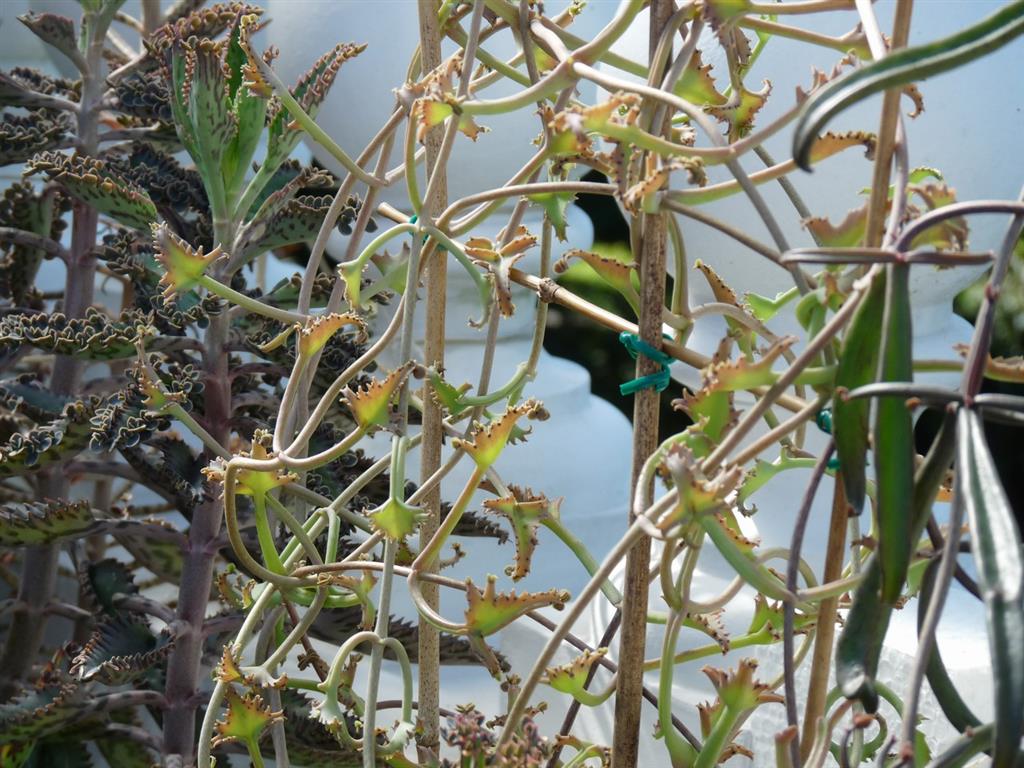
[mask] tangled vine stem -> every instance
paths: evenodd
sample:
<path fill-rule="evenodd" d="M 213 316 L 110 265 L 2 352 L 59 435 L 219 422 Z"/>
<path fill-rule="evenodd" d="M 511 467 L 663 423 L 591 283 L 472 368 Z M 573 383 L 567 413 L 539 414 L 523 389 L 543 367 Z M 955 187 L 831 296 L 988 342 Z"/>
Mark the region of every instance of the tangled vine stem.
<path fill-rule="evenodd" d="M 987 749 L 1007 765 L 1017 758 L 1024 714 L 1024 588 L 1018 531 L 981 428 L 982 419 L 1024 423 L 1020 396 L 980 393 L 983 376 L 1024 380 L 1021 361 L 991 356 L 997 308 L 1024 228 L 1024 199 L 959 201 L 938 169 L 912 169 L 900 98 L 923 99 L 913 82 L 991 52 L 1024 32 L 1024 0 L 940 41 L 910 47 L 913 0 L 899 0 L 887 37 L 870 1 L 625 0 L 589 40 L 574 33 L 577 3 L 551 15 L 531 0 L 418 0 L 416 47 L 387 119 L 358 155 L 317 121 L 328 91 L 363 45 L 337 44 L 289 89 L 271 52 L 254 50 L 262 10 L 243 4 L 143 3 L 140 20 L 122 13 L 119 0 L 89 0 L 80 26 L 50 14 L 22 20 L 80 70 L 79 84 L 20 68 L 0 76 L 0 102 L 32 111 L 0 119 L 0 153 L 47 183 L 14 185 L 0 201 L 0 341 L 8 374 L 0 379 L 0 542 L 20 563 L 3 613 L 1 747 L 43 765 L 72 733 L 106 756 L 113 738 L 170 764 L 210 766 L 214 750 L 234 741 L 256 766 L 316 760 L 363 765 L 465 765 L 631 766 L 645 760 L 702 768 L 744 751 L 736 737 L 764 705 L 785 704 L 787 728 L 775 737 L 778 766 L 820 765 L 832 751 L 849 761 L 917 760 L 919 700 L 926 678 L 959 740 L 948 755 Z M 558 499 L 533 476 L 505 476 L 502 451 L 530 451 L 531 430 L 569 434 L 563 411 L 534 400 L 551 304 L 617 334 L 635 357 L 631 497 L 626 535 L 597 557 L 579 541 Z M 915 359 L 911 278 L 928 270 L 991 267 L 973 339 L 963 361 Z M 995 681 L 993 724 L 981 724 L 952 686 L 936 648 L 937 625 L 955 576 L 986 604 Z M 591 577 L 578 596 L 557 587 L 518 594 L 485 572 L 462 581 L 440 573 L 460 560 L 463 535 L 514 541 L 509 580 L 525 578 L 537 557 L 578 561 Z M 818 217 L 796 171 L 859 145 L 872 160 L 868 200 L 838 225 Z M 453 200 L 447 182 L 464 176 L 460 141 L 486 141 L 486 123 L 535 112 L 516 172 Z M 891 610 L 912 596 L 922 567 L 927 573 L 918 657 L 903 702 L 877 673 Z M 580 194 L 614 199 L 630 223 L 629 254 L 566 248 L 567 207 Z M 471 383 L 447 378 L 444 322 L 458 280 L 479 300 L 480 366 Z M 829 60 L 792 101 L 758 85 L 760 55 L 779 37 Z M 481 663 L 508 698 L 503 712 L 442 709 L 441 665 Z M 728 285 L 729 260 L 701 243 L 705 228 L 725 236 L 730 255 L 793 282 L 774 298 Z M 807 128 L 884 89 L 877 131 L 810 135 Z M 313 242 L 302 273 L 271 287 L 244 269 L 277 249 Z M 504 319 L 519 310 L 532 322 L 528 355 L 496 383 Z M 523 619 L 545 639 L 527 667 L 492 650 L 493 635 Z M 825 568 L 802 556 L 817 492 L 833 489 Z M 617 314 L 554 278 L 577 261 L 631 312 Z M 729 670 L 707 667 L 707 704 L 677 699 L 678 675 L 725 651 Z M 912 407 L 941 406 L 945 424 L 924 459 L 915 455 Z M 967 241 L 980 213 L 1011 218 L 998 249 L 979 253 Z M 343 169 L 339 180 L 288 160 L 302 135 Z M 795 518 L 759 490 L 811 471 Z M 683 366 L 699 371 L 699 382 L 672 403 L 689 418 L 666 419 L 660 396 Z M 856 11 L 859 27 L 840 37 L 805 30 L 806 17 Z M 49 616 L 71 621 L 76 644 L 44 658 L 41 643 Z M 760 229 L 707 212 L 706 202 L 742 194 Z M 792 524 L 788 547 L 761 546 L 744 519 L 756 511 L 768 528 Z M 595 735 L 577 725 L 580 706 L 614 709 L 613 732 Z M 55 598 L 63 546 L 76 566 L 78 605 Z M 31 284 L 46 257 L 66 265 L 64 291 L 39 291 Z M 96 272 L 124 287 L 117 311 L 96 307 Z M 740 649 L 780 643 L 779 668 L 759 671 Z M 647 57 L 627 57 L 622 39 L 648 13 Z M 540 701 L 571 697 L 559 734 L 547 733 Z M 590 637 L 573 634 L 602 600 L 613 618 Z M 943 531 L 932 508 L 947 494 L 954 455 L 952 530 Z M 880 696 L 902 720 L 869 740 Z M 913 381 L 923 371 L 961 372 L 959 389 Z M 729 638 L 722 620 L 748 610 L 755 592 L 750 630 Z M 764 142 L 792 131 L 794 158 L 773 159 Z M 727 328 L 710 356 L 695 342 L 714 321 Z M 70 500 L 72 479 L 98 478 L 89 502 Z M 325 268 L 334 229 L 348 237 L 336 270 Z M 390 615 L 398 590 L 412 599 L 416 622 Z M 467 609 L 455 618 L 442 612 L 441 592 L 463 596 Z M 642 707 L 658 712 L 660 742 L 641 730 Z M 138 52 L 109 26 L 116 21 L 146 38 Z M 710 568 L 729 569 L 718 594 L 704 595 Z M 401 698 L 386 691 L 385 664 L 399 665 Z M 690 304 L 693 280 L 708 282 L 714 300 Z M 956 563 L 962 548 L 977 560 L 977 584 Z M 576 166 L 604 173 L 605 182 L 575 180 Z M 210 646 L 224 646 L 207 692 Z M 759 118 L 767 99 L 784 101 L 769 123 Z M 464 479 L 449 507 L 442 480 Z M 811 667 L 806 692 L 796 685 L 801 664 Z M 598 668 L 615 677 L 591 691 Z M 147 730 L 159 709 L 162 740 Z M 590 103 L 584 82 L 607 92 Z M 779 183 L 785 206 L 763 191 Z M 73 209 L 68 243 L 61 218 Z"/>

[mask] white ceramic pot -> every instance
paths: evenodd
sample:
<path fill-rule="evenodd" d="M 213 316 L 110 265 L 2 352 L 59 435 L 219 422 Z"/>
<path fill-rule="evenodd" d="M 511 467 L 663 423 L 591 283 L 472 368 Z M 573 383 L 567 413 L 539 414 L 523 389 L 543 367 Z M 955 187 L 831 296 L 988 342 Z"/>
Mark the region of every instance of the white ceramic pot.
<path fill-rule="evenodd" d="M 285 82 L 292 83 L 324 52 L 340 42 L 367 43 L 366 51 L 345 64 L 318 116 L 318 123 L 350 154 L 357 155 L 393 111 L 395 100 L 393 90 L 405 84 L 410 57 L 420 40 L 416 0 L 346 0 L 342 3 L 313 0 L 269 0 L 266 5 L 271 22 L 266 31 L 267 40 L 281 49 L 281 57 L 274 63 Z M 454 151 L 458 163 L 449 166 L 448 183 L 449 200 L 500 186 L 525 164 L 536 149 L 530 142 L 542 129 L 534 109 L 522 109 L 510 114 L 484 117 L 476 121 L 490 130 L 473 141 L 460 133 Z M 588 3 L 570 29 L 580 37 L 589 37 L 601 27 L 617 6 L 615 0 L 600 0 Z M 518 50 L 508 29 L 485 42 L 485 48 L 491 54 L 507 60 Z M 473 95 L 492 99 L 520 90 L 521 86 L 504 80 Z M 403 209 L 407 207 L 403 183 L 383 192 L 381 199 Z M 337 164 L 314 147 L 317 158 L 337 172 Z M 593 98 L 594 88 L 583 85 L 580 91 L 585 99 Z M 568 2 L 548 3 L 548 14 L 556 12 Z M 443 40 L 443 55 L 455 52 L 454 44 Z"/>
<path fill-rule="evenodd" d="M 1024 78 L 1006 78 L 1004 73 L 1016 71 L 1019 51 L 1009 46 L 962 69 L 929 80 L 920 86 L 927 107 L 921 116 L 906 121 L 911 167 L 937 167 L 961 200 L 1016 197 L 1021 182 L 1019 163 L 1002 161 L 1019 155 L 1019 122 L 1008 106 L 1004 119 L 977 119 L 978 115 L 990 113 L 993 104 L 1011 105 L 1024 101 Z M 952 312 L 952 298 L 976 278 L 980 270 L 961 268 L 946 270 L 923 266 L 913 268 L 911 290 L 914 303 L 915 355 L 924 358 L 951 358 L 953 345 L 970 341 L 970 326 Z M 770 297 L 793 286 L 790 274 L 713 229 L 679 216 L 691 264 L 698 258 L 710 265 L 741 295 L 749 291 Z M 871 184 L 871 164 L 855 149 L 824 161 L 813 174 L 793 173 L 790 178 L 815 215 L 828 216 L 834 224 L 866 200 L 860 191 Z M 790 106 L 795 88 L 809 85 L 811 66 L 828 72 L 839 57 L 832 51 L 777 37 L 772 39 L 756 62 L 750 82 L 759 83 L 759 73 L 771 74 L 773 93 L 756 124 L 765 125 Z M 943 0 L 941 13 L 925 8 L 913 18 L 911 45 L 937 39 L 983 18 L 1001 6 L 1000 0 Z M 772 245 L 771 238 L 746 196 L 739 194 L 704 205 L 700 208 Z M 814 245 L 777 182 L 759 186 L 792 248 Z M 877 130 L 877 100 L 871 100 L 840 115 L 828 128 L 832 130 Z M 640 62 L 646 59 L 648 27 L 646 10 L 612 50 Z M 851 11 L 801 17 L 800 26 L 829 34 L 842 34 L 855 26 L 858 14 Z M 974 217 L 970 220 L 972 249 L 992 248 L 999 242 L 1005 222 L 999 217 Z M 724 332 L 724 324 L 713 317 L 697 323 L 689 344 L 706 355 L 714 350 Z M 706 29 L 699 47 L 711 52 L 705 61 L 716 66 L 712 75 L 727 82 L 717 46 Z M 777 163 L 790 157 L 790 133 L 784 130 L 765 145 Z M 701 274 L 689 276 L 692 304 L 714 300 Z M 769 325 L 777 334 L 800 333 L 789 312 L 781 312 Z M 875 3 L 875 11 L 884 27 L 892 17 L 892 2 Z M 932 383 L 956 385 L 956 375 L 928 374 L 919 377 Z M 698 383 L 694 373 L 680 365 L 676 377 L 688 384 Z M 742 161 L 749 174 L 764 166 L 752 153 Z M 723 167 L 708 169 L 711 182 L 731 178 Z M 635 76 L 606 67 L 615 76 L 635 80 Z"/>

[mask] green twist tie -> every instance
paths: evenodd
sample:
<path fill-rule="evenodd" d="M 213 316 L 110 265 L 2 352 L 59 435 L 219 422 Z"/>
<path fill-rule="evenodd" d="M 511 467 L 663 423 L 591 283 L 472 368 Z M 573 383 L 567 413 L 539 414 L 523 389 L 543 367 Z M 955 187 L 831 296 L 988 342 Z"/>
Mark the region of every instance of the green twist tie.
<path fill-rule="evenodd" d="M 620 393 L 624 396 L 632 395 L 641 390 L 652 389 L 661 392 L 666 389 L 671 379 L 669 365 L 674 359 L 669 355 L 653 347 L 641 339 L 635 334 L 627 332 L 621 332 L 618 339 L 633 359 L 637 359 L 641 354 L 660 365 L 659 371 L 620 384 Z"/>
<path fill-rule="evenodd" d="M 823 408 L 816 413 L 815 422 L 821 431 L 827 434 L 832 434 L 832 408 Z M 834 456 L 826 463 L 826 469 L 834 471 L 840 469 L 840 462 L 838 458 Z"/>
<path fill-rule="evenodd" d="M 415 224 L 418 220 L 418 215 L 414 214 L 409 218 L 409 224 Z M 447 252 L 447 248 L 439 243 L 437 246 L 439 250 L 443 252 Z M 429 238 L 429 235 L 424 235 L 422 239 L 422 243 L 426 243 Z"/>
<path fill-rule="evenodd" d="M 816 424 L 821 431 L 827 434 L 832 434 L 832 408 L 822 408 L 816 415 L 815 420 Z"/>

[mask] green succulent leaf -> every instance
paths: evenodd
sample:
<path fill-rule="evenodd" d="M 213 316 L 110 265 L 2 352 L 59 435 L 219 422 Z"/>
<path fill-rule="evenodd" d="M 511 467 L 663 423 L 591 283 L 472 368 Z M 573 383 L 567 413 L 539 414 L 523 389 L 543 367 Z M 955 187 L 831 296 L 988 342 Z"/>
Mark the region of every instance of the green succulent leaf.
<path fill-rule="evenodd" d="M 127 226 L 140 230 L 147 230 L 159 220 L 156 207 L 145 191 L 114 172 L 100 159 L 78 155 L 66 155 L 56 152 L 43 152 L 33 157 L 27 164 L 28 173 L 42 172 L 51 180 L 59 184 L 73 197 L 116 219 Z"/>
<path fill-rule="evenodd" d="M 560 611 L 569 599 L 569 593 L 563 590 L 553 589 L 538 593 L 525 592 L 519 596 L 515 592 L 507 593 L 500 593 L 495 589 L 496 577 L 490 575 L 484 590 L 479 590 L 468 578 L 466 583 L 468 605 L 465 615 L 467 627 L 472 634 L 479 637 L 493 634 L 514 621 L 528 611 L 550 606 Z"/>
<path fill-rule="evenodd" d="M 27 345 L 58 354 L 89 360 L 114 360 L 131 358 L 137 356 L 137 345 L 155 333 L 148 317 L 136 311 L 130 311 L 115 322 L 105 313 L 90 306 L 82 318 L 69 318 L 62 313 L 8 314 L 0 318 L 0 348 Z"/>
<path fill-rule="evenodd" d="M 40 152 L 58 148 L 70 133 L 73 124 L 66 115 L 55 115 L 52 111 L 40 109 L 24 114 L 15 115 L 4 112 L 0 121 L 0 166 L 23 162 Z"/>
<path fill-rule="evenodd" d="M 793 138 L 793 157 L 804 170 L 810 170 L 809 154 L 814 138 L 832 118 L 845 109 L 876 93 L 930 77 L 966 64 L 996 50 L 1024 33 L 1024 0 L 1016 0 L 979 22 L 953 35 L 925 45 L 904 48 L 843 76 L 811 96 L 806 103 L 798 119 Z"/>
<path fill-rule="evenodd" d="M 471 440 L 456 439 L 452 441 L 453 446 L 466 451 L 481 470 L 485 470 L 493 464 L 513 436 L 517 420 L 522 417 L 535 418 L 543 416 L 542 407 L 538 401 L 530 399 L 517 406 L 510 407 L 500 416 L 493 419 L 484 426 L 481 426 L 472 433 Z"/>
<path fill-rule="evenodd" d="M 962 732 L 979 727 L 981 722 L 965 702 L 951 679 L 943 661 L 939 644 L 933 644 L 926 671 L 929 685 L 946 718 L 957 731 Z M 918 602 L 917 623 L 919 635 L 923 625 L 933 590 L 935 577 L 940 562 L 940 558 L 934 558 L 927 565 L 923 578 Z"/>
<path fill-rule="evenodd" d="M 120 614 L 100 621 L 79 653 L 72 662 L 71 674 L 84 682 L 94 681 L 109 685 L 124 685 L 143 677 L 164 660 L 171 648 L 167 636 L 155 637 L 144 618 L 127 616 Z"/>
<path fill-rule="evenodd" d="M 74 685 L 54 683 L 31 689 L 0 706 L 0 745 L 30 742 L 60 731 L 72 724 L 84 720 L 90 715 L 85 705 L 86 701 L 81 689 Z"/>
<path fill-rule="evenodd" d="M 1021 535 L 985 439 L 982 419 L 974 410 L 963 408 L 959 416 L 960 441 L 958 448 L 954 502 L 965 506 L 972 536 L 972 550 L 978 573 L 978 583 L 985 601 L 995 684 L 993 758 L 994 765 L 1016 765 L 1024 724 L 1024 565 L 1020 547 Z"/>
<path fill-rule="evenodd" d="M 836 681 L 845 697 L 859 700 L 867 712 L 874 713 L 878 709 L 879 697 L 874 681 L 877 673 L 879 658 L 893 608 L 879 599 L 881 584 L 881 569 L 878 555 L 871 557 L 865 566 L 864 577 L 854 594 L 852 604 L 836 647 Z"/>
<path fill-rule="evenodd" d="M 231 195 L 241 186 L 260 140 L 264 134 L 265 118 L 269 99 L 244 85 L 245 70 L 248 64 L 248 53 L 242 43 L 253 31 L 259 28 L 258 15 L 253 13 L 245 14 L 240 13 L 233 23 L 229 33 L 224 59 L 228 74 L 228 95 L 237 130 L 225 150 L 221 163 L 221 168 L 227 190 Z"/>
<path fill-rule="evenodd" d="M 407 363 L 388 374 L 384 379 L 372 380 L 363 386 L 355 388 L 347 387 L 342 391 L 343 401 L 348 407 L 359 426 L 366 430 L 381 428 L 389 425 L 391 416 L 391 404 L 402 384 L 414 368 L 412 363 Z"/>
<path fill-rule="evenodd" d="M 100 524 L 87 501 L 65 502 L 8 502 L 0 505 L 0 547 L 16 547 L 43 544 L 69 537 L 85 536 Z"/>
<path fill-rule="evenodd" d="M 119 610 L 114 597 L 119 594 L 130 595 L 138 593 L 138 588 L 128 566 L 112 558 L 108 558 L 100 561 L 81 565 L 78 574 L 82 592 L 97 613 L 116 614 Z"/>
<path fill-rule="evenodd" d="M 261 697 L 253 692 L 240 696 L 230 685 L 226 690 L 224 699 L 228 708 L 225 718 L 214 725 L 217 733 L 213 741 L 213 746 L 234 741 L 242 742 L 251 750 L 258 750 L 258 742 L 265 729 L 275 723 L 283 720 L 283 713 L 270 710 Z"/>
<path fill-rule="evenodd" d="M 291 94 L 310 117 L 315 117 L 343 63 L 355 57 L 365 49 L 365 45 L 339 44 L 315 62 L 290 90 Z M 297 144 L 302 132 L 297 127 L 293 127 L 290 115 L 275 98 L 269 114 L 268 146 L 265 164 L 275 168 L 289 156 Z"/>
<path fill-rule="evenodd" d="M 420 522 L 427 513 L 423 508 L 411 506 L 402 501 L 391 497 L 383 504 L 368 514 L 373 529 L 383 532 L 388 538 L 398 541 L 402 541 L 415 532 Z"/>
<path fill-rule="evenodd" d="M 877 490 L 878 548 L 882 585 L 882 599 L 893 605 L 900 597 L 912 554 L 914 450 L 914 440 L 912 416 L 903 397 L 881 397 L 876 402 L 873 436 L 874 459 Z M 884 382 L 905 382 L 913 380 L 911 311 L 909 293 L 909 265 L 890 265 L 886 268 L 885 299 L 878 380 Z"/>
<path fill-rule="evenodd" d="M 844 339 L 837 367 L 836 380 L 837 393 L 833 403 L 832 432 L 841 469 L 841 474 L 847 499 L 856 514 L 860 514 L 863 509 L 866 495 L 866 471 L 871 401 L 866 398 L 847 401 L 842 394 L 874 381 L 877 374 L 882 328 L 880 321 L 884 310 L 886 288 L 884 273 L 876 277 L 855 313 Z"/>
<path fill-rule="evenodd" d="M 44 424 L 33 427 L 27 431 L 16 433 L 0 444 L 0 477 L 32 472 L 56 462 L 68 460 L 88 447 L 91 435 L 90 420 L 94 412 L 95 404 L 75 401 L 66 406 L 60 416 Z"/>
<path fill-rule="evenodd" d="M 542 681 L 558 691 L 570 695 L 582 704 L 589 706 L 598 706 L 612 693 L 613 689 L 609 688 L 604 696 L 596 695 L 587 689 L 587 682 L 592 669 L 607 654 L 607 648 L 600 648 L 593 651 L 587 650 L 568 664 L 547 668 Z"/>
<path fill-rule="evenodd" d="M 539 193 L 527 196 L 530 201 L 537 204 L 544 210 L 547 220 L 552 224 L 557 238 L 561 241 L 565 242 L 567 222 L 566 213 L 568 207 L 575 199 L 575 193 L 564 193 L 552 192 L 550 193 Z"/>
<path fill-rule="evenodd" d="M 73 61 L 78 61 L 82 59 L 78 46 L 78 42 L 73 20 L 57 14 L 28 12 L 17 17 L 28 29 L 45 43 L 51 46 Z"/>

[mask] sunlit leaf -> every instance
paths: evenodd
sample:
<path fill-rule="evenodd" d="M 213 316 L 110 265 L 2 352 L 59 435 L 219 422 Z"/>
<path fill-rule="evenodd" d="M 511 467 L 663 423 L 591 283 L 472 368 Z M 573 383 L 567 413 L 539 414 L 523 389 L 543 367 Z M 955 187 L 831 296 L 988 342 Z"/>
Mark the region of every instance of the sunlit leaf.
<path fill-rule="evenodd" d="M 976 60 L 1008 43 L 1024 32 L 1024 0 L 1015 0 L 991 15 L 953 35 L 928 44 L 901 49 L 850 73 L 814 94 L 804 106 L 794 132 L 792 155 L 805 170 L 810 170 L 808 159 L 811 142 L 829 120 L 845 109 L 878 92 L 924 79 Z"/>

